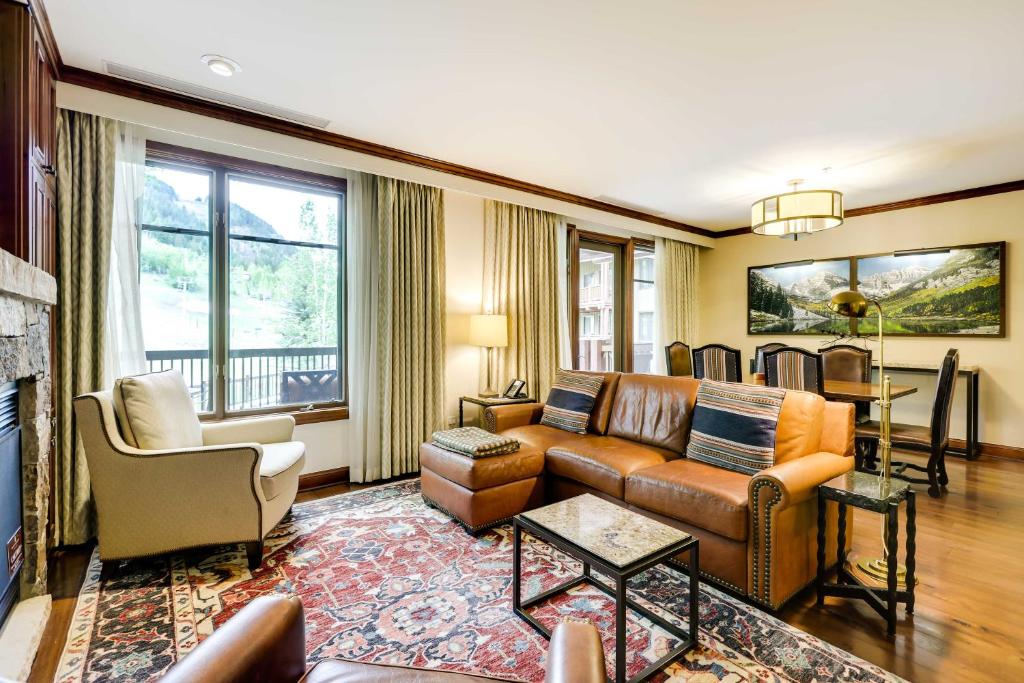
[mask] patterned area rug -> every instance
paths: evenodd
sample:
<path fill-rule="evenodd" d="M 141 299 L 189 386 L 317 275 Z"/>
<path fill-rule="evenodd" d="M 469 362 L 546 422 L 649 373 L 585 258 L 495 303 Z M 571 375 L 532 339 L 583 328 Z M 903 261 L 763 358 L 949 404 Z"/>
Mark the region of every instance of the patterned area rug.
<path fill-rule="evenodd" d="M 248 571 L 243 546 L 161 558 L 101 564 L 94 554 L 80 595 L 57 674 L 58 682 L 154 680 L 254 597 L 274 593 L 299 594 L 305 607 L 309 663 L 329 657 L 397 663 L 472 673 L 486 673 L 520 681 L 543 681 L 547 642 L 511 612 L 512 542 L 508 525 L 475 538 L 421 500 L 418 481 L 407 481 L 297 505 L 267 541 L 267 553 L 261 569 Z M 656 678 L 675 681 L 899 681 L 895 676 L 778 620 L 705 584 L 700 595 L 701 644 L 684 659 Z M 582 586 L 536 609 L 536 616 L 550 626 L 567 617 L 588 620 L 601 628 L 607 654 L 614 651 L 612 602 L 594 587 Z M 670 568 L 655 568 L 633 579 L 633 597 L 661 613 L 686 615 L 687 578 Z M 581 566 L 537 541 L 524 545 L 524 597 L 578 575 Z M 629 675 L 636 674 L 670 648 L 675 639 L 646 620 L 629 619 Z"/>

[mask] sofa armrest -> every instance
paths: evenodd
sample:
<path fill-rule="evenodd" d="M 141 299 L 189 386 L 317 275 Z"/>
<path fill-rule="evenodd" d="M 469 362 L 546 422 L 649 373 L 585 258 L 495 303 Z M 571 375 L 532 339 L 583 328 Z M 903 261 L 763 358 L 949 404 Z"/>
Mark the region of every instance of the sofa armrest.
<path fill-rule="evenodd" d="M 510 428 L 539 423 L 543 412 L 544 403 L 535 402 L 489 407 L 484 410 L 483 419 L 483 425 L 486 430 L 495 433 L 500 433 Z"/>
<path fill-rule="evenodd" d="M 761 471 L 752 478 L 748 486 L 751 501 L 756 500 L 755 492 L 770 481 L 780 498 L 775 507 L 780 510 L 800 503 L 816 495 L 817 486 L 851 470 L 854 465 L 853 459 L 827 452 L 820 452 L 791 460 Z"/>
<path fill-rule="evenodd" d="M 258 417 L 203 423 L 201 426 L 204 445 L 225 445 L 239 443 L 280 443 L 292 440 L 296 420 L 290 415 L 268 415 Z"/>
<path fill-rule="evenodd" d="M 604 683 L 606 677 L 603 647 L 597 630 L 591 623 L 564 621 L 555 627 L 550 642 L 545 679 L 546 683 Z"/>
<path fill-rule="evenodd" d="M 298 597 L 265 596 L 256 598 L 216 630 L 185 657 L 172 667 L 162 680 L 166 683 L 232 683 L 245 681 L 288 682 L 298 681 L 304 674 L 306 663 L 304 636 L 303 608 Z"/>

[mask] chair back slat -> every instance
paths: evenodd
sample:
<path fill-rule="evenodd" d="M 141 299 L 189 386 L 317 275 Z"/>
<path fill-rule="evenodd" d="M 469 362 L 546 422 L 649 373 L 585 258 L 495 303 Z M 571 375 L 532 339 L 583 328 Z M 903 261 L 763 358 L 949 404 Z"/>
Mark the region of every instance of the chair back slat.
<path fill-rule="evenodd" d="M 737 382 L 742 382 L 741 357 L 741 352 L 737 349 L 720 344 L 709 344 L 693 350 L 692 354 L 693 358 L 692 368 L 694 379 L 710 379 L 718 381 Z"/>
<path fill-rule="evenodd" d="M 824 375 L 821 355 L 796 347 L 784 347 L 765 353 L 765 385 L 770 386 L 810 392 L 824 396 Z"/>
<path fill-rule="evenodd" d="M 693 374 L 690 350 L 688 345 L 680 341 L 676 341 L 665 347 L 667 375 L 672 376 L 690 376 Z"/>
<path fill-rule="evenodd" d="M 959 354 L 957 349 L 949 349 L 943 360 L 939 373 L 931 420 L 932 443 L 935 448 L 948 443 L 951 411 L 959 367 Z"/>

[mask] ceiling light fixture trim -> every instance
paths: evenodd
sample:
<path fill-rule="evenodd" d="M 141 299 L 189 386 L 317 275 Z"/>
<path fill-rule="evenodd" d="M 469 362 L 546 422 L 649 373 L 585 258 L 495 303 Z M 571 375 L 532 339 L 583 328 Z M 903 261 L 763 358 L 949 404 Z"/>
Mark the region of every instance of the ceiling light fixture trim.
<path fill-rule="evenodd" d="M 751 206 L 751 228 L 754 234 L 785 237 L 796 237 L 802 234 L 810 234 L 837 227 L 844 222 L 843 197 L 841 192 L 834 190 L 797 190 L 800 181 L 792 181 L 793 191 L 763 198 Z"/>
<path fill-rule="evenodd" d="M 219 55 L 210 53 L 202 56 L 201 61 L 215 74 L 224 77 L 229 77 L 242 70 L 240 65 L 232 59 Z"/>

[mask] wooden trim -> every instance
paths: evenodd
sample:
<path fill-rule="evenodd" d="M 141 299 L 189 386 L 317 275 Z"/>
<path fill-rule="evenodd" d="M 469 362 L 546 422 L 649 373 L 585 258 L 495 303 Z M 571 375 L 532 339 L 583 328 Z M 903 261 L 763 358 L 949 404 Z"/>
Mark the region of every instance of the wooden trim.
<path fill-rule="evenodd" d="M 860 216 L 937 204 L 1018 191 L 1024 191 L 1024 179 L 1002 183 L 937 194 L 846 210 L 843 215 L 846 219 Z M 713 238 L 722 238 L 748 234 L 752 234 L 750 226 L 746 226 L 713 233 Z"/>
<path fill-rule="evenodd" d="M 567 228 L 567 245 L 566 254 L 568 262 L 567 269 L 568 303 L 569 307 L 568 316 L 571 350 L 571 367 L 578 370 L 579 340 L 579 267 L 578 259 L 579 253 L 579 231 L 575 226 L 570 224 Z"/>
<path fill-rule="evenodd" d="M 49 61 L 58 81 L 65 67 L 44 5 L 43 0 L 27 0 L 28 7 L 31 15 L 35 18 L 37 27 L 41 37 Z"/>
<path fill-rule="evenodd" d="M 932 195 L 853 209 L 845 211 L 845 217 L 853 217 L 949 202 L 1004 193 L 1024 190 L 1024 180 L 1018 180 L 1009 182 Z"/>
<path fill-rule="evenodd" d="M 311 424 L 323 422 L 349 419 L 349 411 L 348 406 L 342 406 L 338 407 L 318 408 L 311 410 L 303 410 L 290 412 L 294 419 L 297 425 Z"/>
<path fill-rule="evenodd" d="M 621 293 L 623 313 L 619 333 L 623 336 L 622 349 L 623 358 L 621 364 L 624 372 L 632 373 L 634 369 L 633 362 L 633 350 L 634 272 L 635 242 L 629 238 L 622 247 L 621 252 L 623 260 Z"/>
<path fill-rule="evenodd" d="M 624 246 L 630 242 L 630 238 L 589 231 L 581 230 L 577 232 L 580 240 L 615 246 Z"/>
<path fill-rule="evenodd" d="M 981 442 L 979 446 L 980 455 L 993 458 L 1024 461 L 1024 447 L 1011 446 Z M 950 446 L 962 451 L 966 448 L 965 440 L 950 438 Z"/>
<path fill-rule="evenodd" d="M 321 488 L 328 486 L 349 482 L 350 478 L 350 468 L 347 466 L 299 475 L 298 486 L 298 491 L 304 491 Z"/>
<path fill-rule="evenodd" d="M 441 160 L 332 132 L 298 124 L 238 108 L 72 66 L 64 65 L 58 79 L 66 83 L 185 111 L 196 114 L 386 159 L 561 201 L 706 237 L 714 237 L 713 231 L 628 208 L 454 163 Z"/>
<path fill-rule="evenodd" d="M 346 192 L 348 183 L 345 178 L 262 162 L 154 141 L 146 141 L 146 155 L 147 159 L 202 166 L 218 166 L 228 170 L 289 182 L 299 182 L 303 184 L 323 187 L 332 192 Z"/>

